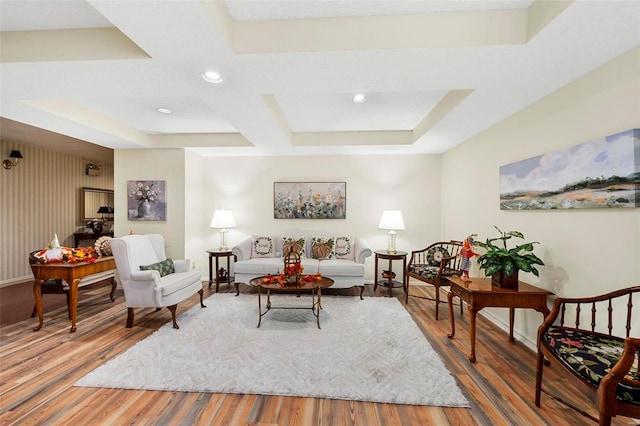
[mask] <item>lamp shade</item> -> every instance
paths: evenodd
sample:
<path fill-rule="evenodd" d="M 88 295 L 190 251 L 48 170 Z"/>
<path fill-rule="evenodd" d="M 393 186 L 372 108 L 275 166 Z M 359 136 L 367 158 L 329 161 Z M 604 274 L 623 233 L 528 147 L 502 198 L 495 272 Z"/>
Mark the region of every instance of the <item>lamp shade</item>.
<path fill-rule="evenodd" d="M 18 150 L 12 150 L 9 157 L 15 159 L 22 159 L 23 157 L 20 151 Z"/>
<path fill-rule="evenodd" d="M 235 221 L 231 210 L 215 210 L 210 226 L 212 228 L 231 228 L 236 227 Z"/>
<path fill-rule="evenodd" d="M 111 210 L 109 206 L 102 206 L 98 209 L 97 213 L 105 214 L 107 213 L 111 213 Z"/>
<path fill-rule="evenodd" d="M 405 225 L 403 219 L 402 212 L 399 210 L 384 210 L 378 226 L 379 229 L 400 230 L 405 230 Z"/>

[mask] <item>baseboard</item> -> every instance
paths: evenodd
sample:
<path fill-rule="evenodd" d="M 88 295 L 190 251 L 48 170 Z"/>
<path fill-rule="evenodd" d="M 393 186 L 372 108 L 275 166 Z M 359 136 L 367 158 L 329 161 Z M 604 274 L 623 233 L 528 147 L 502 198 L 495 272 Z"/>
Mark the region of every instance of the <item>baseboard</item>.
<path fill-rule="evenodd" d="M 8 280 L 0 281 L 0 288 L 5 287 L 12 286 L 10 285 L 24 284 L 22 283 L 33 281 L 33 276 L 27 275 L 28 276 L 24 276 L 15 278 Z"/>

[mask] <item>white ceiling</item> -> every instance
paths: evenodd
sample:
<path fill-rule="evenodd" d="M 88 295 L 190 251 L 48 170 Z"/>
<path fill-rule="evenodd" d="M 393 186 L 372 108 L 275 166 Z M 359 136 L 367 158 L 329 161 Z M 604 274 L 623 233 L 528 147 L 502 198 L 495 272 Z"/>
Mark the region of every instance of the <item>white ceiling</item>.
<path fill-rule="evenodd" d="M 203 155 L 321 155 L 442 153 L 640 44 L 640 1 L 585 0 L 567 1 L 496 0 L 391 1 L 379 0 L 270 0 L 74 1 L 0 0 L 0 117 L 0 137 L 9 141 L 50 143 L 41 133 L 35 136 L 26 130 L 31 126 L 73 138 L 111 148 L 185 147 Z M 217 86 L 200 79 L 200 72 L 212 69 L 223 74 L 224 82 Z M 366 103 L 351 102 L 355 93 L 366 93 Z M 173 109 L 171 116 L 157 113 L 158 106 Z"/>

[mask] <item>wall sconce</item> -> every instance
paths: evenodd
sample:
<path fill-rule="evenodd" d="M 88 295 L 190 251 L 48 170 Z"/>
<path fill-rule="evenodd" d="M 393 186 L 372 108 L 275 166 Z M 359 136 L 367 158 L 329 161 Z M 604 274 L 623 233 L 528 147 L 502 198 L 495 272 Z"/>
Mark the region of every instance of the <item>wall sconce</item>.
<path fill-rule="evenodd" d="M 95 163 L 87 163 L 86 166 L 85 170 L 85 174 L 89 176 L 99 176 L 100 174 L 100 165 Z"/>
<path fill-rule="evenodd" d="M 220 250 L 228 250 L 227 241 L 227 236 L 228 230 L 225 228 L 232 228 L 236 226 L 232 211 L 230 210 L 215 210 L 210 226 L 212 228 L 220 228 Z"/>
<path fill-rule="evenodd" d="M 19 150 L 12 150 L 10 154 L 10 159 L 8 159 L 4 160 L 2 164 L 3 168 L 8 170 L 18 165 L 18 160 L 23 158 L 23 157 Z"/>
<path fill-rule="evenodd" d="M 393 254 L 397 253 L 396 246 L 396 230 L 404 230 L 405 226 L 402 214 L 400 210 L 384 210 L 380 221 L 378 227 L 380 229 L 389 229 L 388 236 L 388 253 Z"/>

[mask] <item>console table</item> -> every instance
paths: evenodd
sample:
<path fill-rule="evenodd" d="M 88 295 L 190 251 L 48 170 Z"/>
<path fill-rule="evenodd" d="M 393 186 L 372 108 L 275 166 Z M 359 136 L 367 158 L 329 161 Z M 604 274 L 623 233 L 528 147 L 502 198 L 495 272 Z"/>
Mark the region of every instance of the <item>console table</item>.
<path fill-rule="evenodd" d="M 94 244 L 99 237 L 106 236 L 113 237 L 115 233 L 108 231 L 110 232 L 102 232 L 98 233 L 88 232 L 80 232 L 74 233 L 74 247 L 78 247 L 80 242 L 84 240 L 92 240 Z"/>
<path fill-rule="evenodd" d="M 462 281 L 458 276 L 445 278 L 450 282 L 450 290 L 447 297 L 451 322 L 451 333 L 447 336 L 452 339 L 455 334 L 455 323 L 452 300 L 453 296 L 458 296 L 462 300 L 467 303 L 470 316 L 469 322 L 471 351 L 468 359 L 472 362 L 476 361 L 475 349 L 476 327 L 476 313 L 486 307 L 504 307 L 509 308 L 509 325 L 510 329 L 509 336 L 510 341 L 514 341 L 513 332 L 514 314 L 515 308 L 530 308 L 542 313 L 545 319 L 550 312 L 547 306 L 547 297 L 555 294 L 523 282 L 519 281 L 517 289 L 507 289 L 491 284 L 491 278 L 472 278 L 471 282 Z"/>
<path fill-rule="evenodd" d="M 116 267 L 115 261 L 113 256 L 105 256 L 97 259 L 96 263 L 88 262 L 81 262 L 72 264 L 59 262 L 57 263 L 45 263 L 41 264 L 37 263 L 31 265 L 35 278 L 33 288 L 34 297 L 39 320 L 39 325 L 32 330 L 37 331 L 43 327 L 43 311 L 41 285 L 46 281 L 50 279 L 60 279 L 66 281 L 69 286 L 69 308 L 71 319 L 71 327 L 70 332 L 76 332 L 76 320 L 78 293 L 78 287 L 81 279 L 87 276 L 115 269 Z M 113 288 L 111 297 L 113 301 Z"/>

